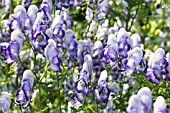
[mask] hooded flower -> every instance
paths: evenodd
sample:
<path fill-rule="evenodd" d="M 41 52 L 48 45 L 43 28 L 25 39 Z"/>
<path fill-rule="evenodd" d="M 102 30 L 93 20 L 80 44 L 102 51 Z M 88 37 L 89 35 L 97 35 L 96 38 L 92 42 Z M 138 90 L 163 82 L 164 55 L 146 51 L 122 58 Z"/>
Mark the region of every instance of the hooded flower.
<path fill-rule="evenodd" d="M 121 61 L 129 55 L 127 53 L 130 49 L 130 36 L 129 36 L 124 28 L 121 28 L 118 32 L 117 36 L 117 40 L 119 48 L 119 53 L 120 59 Z"/>
<path fill-rule="evenodd" d="M 76 57 L 77 49 L 76 51 L 77 44 L 75 40 L 74 41 L 75 36 L 73 31 L 71 29 L 67 29 L 65 32 L 64 40 L 65 44 L 66 47 L 69 53 L 69 56 L 72 58 L 76 58 Z"/>
<path fill-rule="evenodd" d="M 135 48 L 136 47 L 140 47 L 141 41 L 141 39 L 139 35 L 137 34 L 133 34 L 130 38 L 131 42 L 130 43 L 131 49 Z"/>
<path fill-rule="evenodd" d="M 97 11 L 97 15 L 98 19 L 101 19 L 106 17 L 107 12 L 109 8 L 109 0 L 103 0 L 100 5 L 99 8 L 98 13 Z"/>
<path fill-rule="evenodd" d="M 106 59 L 106 64 L 110 63 L 110 65 L 113 69 L 116 65 L 117 67 L 117 62 L 118 52 L 119 48 L 118 50 L 118 43 L 116 38 L 114 34 L 110 34 L 108 37 L 107 45 L 104 50 L 104 56 Z"/>
<path fill-rule="evenodd" d="M 5 12 L 8 13 L 10 12 L 11 4 L 11 0 L 2 0 L 2 6 L 5 6 Z"/>
<path fill-rule="evenodd" d="M 168 62 L 166 61 L 165 52 L 162 48 L 158 48 L 155 52 L 156 53 L 150 53 L 150 57 L 148 61 L 148 67 L 146 71 L 146 74 L 150 82 L 155 83 L 157 85 L 164 79 L 166 79 L 166 75 L 167 71 Z"/>
<path fill-rule="evenodd" d="M 139 64 L 141 61 L 143 57 L 143 52 L 141 48 L 137 47 L 134 48 L 130 51 L 128 52 L 128 56 L 126 60 L 125 61 L 125 71 L 127 75 L 128 76 L 132 74 L 135 69 Z"/>
<path fill-rule="evenodd" d="M 91 8 L 87 7 L 86 12 L 86 17 L 85 17 L 88 23 L 90 23 L 92 20 L 93 16 L 93 12 Z"/>
<path fill-rule="evenodd" d="M 49 39 L 48 41 L 48 45 L 46 46 L 44 50 L 44 54 L 46 58 L 47 61 L 50 62 L 50 68 L 55 71 L 60 72 L 61 72 L 60 63 L 61 65 L 61 60 L 58 56 L 58 52 L 56 47 L 56 43 L 53 39 Z"/>
<path fill-rule="evenodd" d="M 137 95 L 141 103 L 141 109 L 143 112 L 144 113 L 150 113 L 151 108 L 152 104 L 152 94 L 149 88 L 148 87 L 144 87 L 142 88 L 138 91 Z"/>
<path fill-rule="evenodd" d="M 3 112 L 4 113 L 8 113 L 9 108 L 11 104 L 11 98 L 9 93 L 7 92 L 1 92 L 0 99 L 0 106 Z"/>
<path fill-rule="evenodd" d="M 15 62 L 18 58 L 18 56 L 22 47 L 24 40 L 25 37 L 24 36 L 21 32 L 22 31 L 16 30 L 14 30 L 11 35 L 11 41 L 7 47 L 5 51 L 5 55 L 7 59 L 6 62 L 8 64 L 12 62 Z"/>
<path fill-rule="evenodd" d="M 52 30 L 55 37 L 54 39 L 57 43 L 58 45 L 56 46 L 62 46 L 63 40 L 64 35 L 65 37 L 65 31 L 63 27 L 63 22 L 64 24 L 63 20 L 60 15 L 56 15 L 51 25 L 51 30 Z"/>
<path fill-rule="evenodd" d="M 78 93 L 85 93 L 83 94 L 88 95 L 89 90 L 88 85 L 89 73 L 88 68 L 88 64 L 85 62 L 83 65 L 83 67 L 80 73 L 80 77 L 77 81 L 75 85 L 75 88 Z"/>
<path fill-rule="evenodd" d="M 112 94 L 113 92 L 115 96 L 118 96 L 119 94 L 120 88 L 118 84 L 119 83 L 113 82 L 112 82 L 109 88 L 109 89 Z"/>
<path fill-rule="evenodd" d="M 20 5 L 16 6 L 16 8 L 14 10 L 14 17 L 10 23 L 9 26 L 11 31 L 15 31 L 13 30 L 18 29 L 20 30 L 24 28 L 25 22 L 27 18 L 27 16 L 26 9 L 21 5 Z"/>
<path fill-rule="evenodd" d="M 165 99 L 161 96 L 159 96 L 156 100 L 154 104 L 154 108 L 153 113 L 169 113 L 167 108 L 166 105 Z"/>
<path fill-rule="evenodd" d="M 31 70 L 25 70 L 23 74 L 23 78 L 21 82 L 21 87 L 18 91 L 17 89 L 16 96 L 16 102 L 21 104 L 23 108 L 27 107 L 31 99 L 30 97 L 30 93 L 31 93 L 34 82 L 34 76 Z"/>
<path fill-rule="evenodd" d="M 86 54 L 84 57 L 84 63 L 85 61 L 88 65 L 88 69 L 90 77 L 92 75 L 93 67 L 93 60 L 91 56 L 92 55 Z"/>
<path fill-rule="evenodd" d="M 98 81 L 98 90 L 95 90 L 95 94 L 97 102 L 98 103 L 103 102 L 107 103 L 108 102 L 109 94 L 110 96 L 110 91 L 107 85 L 107 71 L 105 70 L 104 69 L 101 73 L 100 77 Z"/>
<path fill-rule="evenodd" d="M 64 29 L 69 28 L 67 29 L 72 29 L 73 23 L 73 21 L 70 14 L 69 9 L 63 9 L 60 15 L 61 15 L 61 17 L 63 20 L 63 22 L 65 26 L 63 27 L 67 27 Z"/>
<path fill-rule="evenodd" d="M 128 104 L 129 102 L 127 109 L 125 110 L 129 113 L 142 113 L 141 110 L 142 112 L 142 108 L 140 100 L 137 95 L 132 95 L 130 98 Z"/>
<path fill-rule="evenodd" d="M 38 7 L 35 5 L 30 5 L 27 12 L 28 18 L 26 20 L 24 28 L 25 33 L 27 34 L 31 33 L 32 29 L 32 27 L 36 19 L 36 14 L 38 10 Z"/>

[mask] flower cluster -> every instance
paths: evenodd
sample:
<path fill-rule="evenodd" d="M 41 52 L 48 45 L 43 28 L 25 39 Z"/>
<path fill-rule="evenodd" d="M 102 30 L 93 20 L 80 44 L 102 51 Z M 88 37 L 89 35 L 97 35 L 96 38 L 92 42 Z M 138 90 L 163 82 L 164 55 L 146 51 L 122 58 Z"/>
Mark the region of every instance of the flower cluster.
<path fill-rule="evenodd" d="M 160 113 L 158 112 L 164 113 L 168 113 L 168 110 L 166 106 L 165 99 L 161 96 L 159 96 L 156 100 L 154 104 L 154 108 L 155 109 L 151 110 L 152 106 L 152 94 L 149 88 L 148 87 L 144 87 L 142 88 L 138 91 L 137 95 L 132 95 L 129 100 L 129 104 L 126 110 L 129 113 L 151 113 L 149 112 L 153 111 L 153 113 Z"/>
<path fill-rule="evenodd" d="M 132 24 L 136 21 L 137 15 L 132 19 L 125 18 L 127 23 L 121 23 L 117 16 L 113 22 L 111 18 L 116 14 L 112 9 L 122 3 L 123 13 L 129 17 L 131 14 L 130 9 L 136 8 L 136 2 L 128 5 L 128 1 L 121 0 L 120 2 L 109 0 L 47 0 L 37 1 L 38 6 L 35 5 L 32 0 L 23 0 L 21 5 L 17 5 L 13 10 L 13 0 L 3 0 L 2 6 L 6 6 L 5 11 L 11 14 L 7 20 L 2 21 L 3 26 L 0 29 L 0 53 L 3 53 L 0 57 L 0 68 L 2 77 L 0 87 L 2 84 L 0 100 L 0 106 L 3 112 L 6 113 L 9 111 L 10 105 L 12 110 L 17 108 L 24 112 L 58 112 L 78 112 L 81 110 L 88 110 L 91 112 L 103 112 L 110 113 L 123 112 L 124 109 L 129 113 L 160 113 L 158 112 L 168 113 L 169 111 L 166 105 L 165 95 L 169 95 L 169 89 L 164 90 L 163 86 L 168 87 L 170 78 L 170 53 L 166 53 L 166 50 L 162 48 L 154 48 L 155 52 L 148 52 L 145 48 L 145 44 L 142 44 L 143 40 L 143 36 L 133 32 L 137 31 Z M 155 100 L 155 90 L 151 90 L 147 87 L 142 87 L 146 85 L 153 87 L 159 92 L 160 96 Z M 137 8 L 142 8 L 139 1 Z M 145 0 L 147 5 L 152 1 Z M 8 90 L 12 95 L 6 92 L 3 90 Z M 142 88 L 137 92 L 135 90 L 139 88 Z M 79 15 L 83 20 L 77 18 Z M 161 86 L 160 90 L 156 86 Z M 87 24 L 86 28 L 83 26 Z M 127 98 L 129 101 L 127 105 Z M 128 30 L 132 28 L 134 30 Z M 13 103 L 11 105 L 11 99 Z M 132 93 L 133 95 L 129 98 Z M 114 1 L 116 5 L 114 6 Z"/>

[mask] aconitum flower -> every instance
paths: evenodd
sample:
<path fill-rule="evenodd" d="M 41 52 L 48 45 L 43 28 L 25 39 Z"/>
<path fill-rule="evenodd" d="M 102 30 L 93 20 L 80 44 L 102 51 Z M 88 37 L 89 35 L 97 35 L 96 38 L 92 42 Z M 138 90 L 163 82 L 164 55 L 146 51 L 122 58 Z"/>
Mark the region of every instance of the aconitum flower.
<path fill-rule="evenodd" d="M 14 17 L 12 21 L 10 22 L 9 26 L 11 31 L 15 30 L 16 29 L 20 29 L 20 31 L 23 27 L 24 29 L 25 22 L 27 18 L 27 16 L 26 9 L 21 5 L 19 5 L 15 7 L 14 12 Z"/>
<path fill-rule="evenodd" d="M 73 21 L 70 15 L 69 9 L 63 9 L 61 13 L 60 13 L 62 20 L 63 18 L 63 23 L 66 25 L 63 27 L 67 27 L 65 28 L 64 29 L 68 28 L 66 29 L 72 29 L 73 23 Z"/>
<path fill-rule="evenodd" d="M 141 103 L 141 109 L 143 112 L 144 113 L 150 113 L 151 108 L 152 104 L 152 94 L 149 88 L 148 87 L 144 87 L 142 88 L 138 91 L 137 95 Z"/>
<path fill-rule="evenodd" d="M 53 39 L 49 39 L 48 41 L 48 45 L 46 46 L 44 50 L 44 54 L 46 59 L 50 64 L 50 66 L 49 67 L 53 70 L 59 72 L 61 72 L 62 71 L 60 67 L 61 61 L 61 60 L 58 56 L 58 52 L 56 47 L 56 43 Z"/>
<path fill-rule="evenodd" d="M 86 17 L 85 17 L 88 23 L 90 23 L 92 20 L 93 16 L 93 12 L 91 8 L 87 7 L 86 12 Z"/>
<path fill-rule="evenodd" d="M 130 50 L 130 36 L 129 36 L 124 28 L 121 28 L 118 32 L 117 36 L 117 40 L 119 48 L 119 52 L 120 60 L 122 60 L 128 56 L 127 52 Z"/>
<path fill-rule="evenodd" d="M 110 96 L 110 91 L 107 85 L 107 71 L 105 70 L 104 69 L 101 73 L 100 77 L 98 81 L 98 90 L 95 90 L 95 94 L 97 102 L 98 103 L 102 102 L 107 103 L 108 102 L 109 94 Z"/>
<path fill-rule="evenodd" d="M 5 51 L 5 55 L 7 59 L 5 62 L 8 64 L 14 62 L 18 59 L 18 56 L 22 47 L 23 43 L 25 38 L 21 31 L 17 30 L 14 30 L 11 35 L 11 41 Z"/>
<path fill-rule="evenodd" d="M 84 62 L 82 70 L 80 72 L 80 77 L 77 81 L 75 85 L 75 88 L 78 93 L 85 93 L 83 94 L 88 95 L 89 90 L 88 85 L 89 74 L 88 65 L 86 62 Z"/>
<path fill-rule="evenodd" d="M 58 47 L 62 46 L 63 40 L 64 35 L 65 37 L 65 30 L 63 28 L 63 22 L 64 24 L 63 20 L 60 15 L 56 15 L 51 25 L 51 30 L 52 30 L 55 37 L 54 40 L 56 41 L 58 45 L 56 46 L 60 46 Z"/>
<path fill-rule="evenodd" d="M 11 104 L 11 98 L 9 93 L 7 92 L 1 92 L 0 99 L 0 106 L 3 112 L 4 113 L 8 113 L 9 108 Z"/>
<path fill-rule="evenodd" d="M 88 69 L 90 77 L 92 75 L 93 67 L 93 60 L 91 56 L 92 55 L 86 54 L 84 57 L 84 63 L 85 61 L 88 65 Z"/>
<path fill-rule="evenodd" d="M 37 14 L 36 19 L 33 25 L 32 38 L 34 42 L 38 40 L 37 39 L 40 35 L 41 37 L 42 32 L 45 32 L 47 28 L 47 25 L 46 27 L 44 20 L 43 21 L 44 17 L 43 11 L 42 13 L 41 11 L 39 12 L 38 10 Z"/>
<path fill-rule="evenodd" d="M 108 100 L 106 107 L 106 111 L 104 112 L 109 113 L 116 113 L 115 107 L 114 109 L 113 106 L 112 96 L 110 94 L 109 98 L 109 102 Z"/>
<path fill-rule="evenodd" d="M 100 4 L 98 9 L 99 9 L 97 13 L 97 16 L 98 20 L 106 17 L 107 12 L 110 6 L 109 5 L 109 0 L 103 0 Z"/>
<path fill-rule="evenodd" d="M 167 53 L 166 55 L 166 59 L 168 63 L 168 67 L 167 68 L 168 74 L 167 78 L 170 82 L 170 53 Z"/>
<path fill-rule="evenodd" d="M 16 95 L 16 102 L 21 104 L 23 108 L 27 107 L 31 99 L 30 97 L 30 93 L 31 93 L 34 82 L 34 76 L 31 70 L 25 70 L 23 74 L 23 77 L 21 83 L 21 88 L 17 90 Z"/>
<path fill-rule="evenodd" d="M 22 0 L 22 5 L 26 8 L 28 8 L 30 4 L 32 1 L 33 0 Z"/>
<path fill-rule="evenodd" d="M 2 0 L 2 6 L 5 6 L 5 12 L 8 13 L 10 12 L 11 4 L 11 0 Z"/>
<path fill-rule="evenodd" d="M 77 109 L 82 106 L 82 105 L 75 96 L 72 96 L 72 100 L 74 104 L 75 105 L 73 105 L 75 109 Z"/>
<path fill-rule="evenodd" d="M 51 14 L 50 16 L 51 10 L 51 6 L 48 6 L 50 5 L 46 2 L 42 2 L 42 3 L 40 7 L 39 12 L 42 12 L 45 16 L 45 20 L 46 18 L 45 22 L 47 23 L 51 23 L 52 21 Z"/>
<path fill-rule="evenodd" d="M 77 52 L 77 58 L 80 64 L 81 64 L 84 62 L 84 58 L 83 60 L 85 54 L 89 54 L 92 55 L 92 48 L 93 44 L 91 40 L 92 39 L 87 39 L 83 40 L 79 40 L 78 43 L 77 49 L 78 47 Z M 81 69 L 81 65 L 80 66 Z"/>
<path fill-rule="evenodd" d="M 118 96 L 119 94 L 120 88 L 118 84 L 119 83 L 113 82 L 112 82 L 109 87 L 111 93 L 114 93 L 115 96 Z"/>
<path fill-rule="evenodd" d="M 67 29 L 65 32 L 64 41 L 66 43 L 64 43 L 69 53 L 69 55 L 70 57 L 75 59 L 77 57 L 76 55 L 77 53 L 77 49 L 76 51 L 77 44 L 75 40 L 74 39 L 75 37 L 74 33 L 71 29 Z"/>
<path fill-rule="evenodd" d="M 154 108 L 153 113 L 169 113 L 167 107 L 166 108 L 166 103 L 164 97 L 160 96 L 156 99 L 156 100 L 154 104 Z"/>
<path fill-rule="evenodd" d="M 127 112 L 130 113 L 143 113 L 141 112 L 142 110 L 141 104 L 140 100 L 137 95 L 132 95 L 130 98 L 128 103 L 129 103 L 127 108 L 126 109 Z"/>
<path fill-rule="evenodd" d="M 139 64 L 141 61 L 143 57 L 143 52 L 141 48 L 137 47 L 134 48 L 130 51 L 128 52 L 128 56 L 126 60 L 125 61 L 125 69 L 127 76 L 131 75 L 135 69 Z"/>
<path fill-rule="evenodd" d="M 148 61 L 148 67 L 146 71 L 146 74 L 150 82 L 152 82 L 156 84 L 157 85 L 164 79 L 166 79 L 167 70 L 168 62 L 166 61 L 165 52 L 162 48 L 158 48 L 155 52 L 156 53 L 150 53 L 150 57 Z"/>
<path fill-rule="evenodd" d="M 36 19 L 36 15 L 38 10 L 38 7 L 35 5 L 30 5 L 27 12 L 28 18 L 27 18 L 25 23 L 24 30 L 26 34 L 26 35 L 31 33 L 32 29 L 32 25 L 33 26 Z"/>
<path fill-rule="evenodd" d="M 117 66 L 117 62 L 118 52 L 119 48 L 118 50 L 118 43 L 116 38 L 114 34 L 110 34 L 108 37 L 107 45 L 104 50 L 104 56 L 106 59 L 106 64 L 110 63 L 111 68 L 115 68 L 113 67 Z"/>
<path fill-rule="evenodd" d="M 93 57 L 95 57 L 100 56 L 102 52 L 103 46 L 101 41 L 97 41 L 94 43 L 93 52 Z"/>
<path fill-rule="evenodd" d="M 137 34 L 133 34 L 130 38 L 130 43 L 131 49 L 135 48 L 136 47 L 140 47 L 141 41 L 141 39 L 139 35 Z"/>

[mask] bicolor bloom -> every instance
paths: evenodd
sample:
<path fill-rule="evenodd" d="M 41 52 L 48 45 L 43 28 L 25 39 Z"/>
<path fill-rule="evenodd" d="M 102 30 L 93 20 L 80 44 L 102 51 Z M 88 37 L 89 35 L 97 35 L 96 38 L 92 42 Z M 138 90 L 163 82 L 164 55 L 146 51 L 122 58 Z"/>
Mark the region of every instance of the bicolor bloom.
<path fill-rule="evenodd" d="M 77 44 L 75 40 L 74 39 L 75 37 L 74 33 L 71 29 L 67 29 L 65 32 L 64 41 L 64 43 L 69 53 L 69 56 L 75 59 L 77 56 L 76 57 L 77 52 L 76 48 L 77 46 Z"/>
<path fill-rule="evenodd" d="M 92 55 L 86 54 L 84 57 L 84 63 L 85 61 L 88 65 L 88 69 L 90 77 L 92 75 L 93 67 L 93 60 L 91 56 Z"/>
<path fill-rule="evenodd" d="M 168 69 L 168 74 L 167 78 L 170 82 L 170 53 L 168 53 L 167 52 L 166 57 L 168 64 L 167 71 Z"/>
<path fill-rule="evenodd" d="M 90 23 L 92 20 L 93 16 L 93 12 L 91 8 L 87 7 L 85 14 L 86 14 L 86 17 L 85 17 L 88 23 Z"/>
<path fill-rule="evenodd" d="M 85 40 L 80 40 L 78 41 L 78 45 L 77 49 L 78 47 L 77 52 L 77 57 L 79 58 L 77 58 L 80 64 L 82 64 L 84 62 L 84 58 L 83 60 L 85 54 L 89 54 L 92 55 L 92 48 L 93 44 L 91 40 L 89 39 Z"/>
<path fill-rule="evenodd" d="M 97 41 L 94 43 L 93 52 L 93 57 L 95 57 L 100 56 L 102 52 L 103 46 L 101 41 Z"/>
<path fill-rule="evenodd" d="M 65 27 L 69 28 L 67 29 L 72 29 L 73 23 L 73 21 L 70 15 L 69 9 L 63 9 L 63 10 L 60 15 L 61 15 L 62 20 L 63 18 L 63 22 L 65 25 Z"/>
<path fill-rule="evenodd" d="M 31 0 L 22 0 L 22 5 L 26 8 L 28 8 L 29 7 L 31 2 L 33 1 Z"/>
<path fill-rule="evenodd" d="M 104 69 L 101 73 L 100 77 L 98 81 L 98 90 L 95 91 L 95 95 L 96 97 L 97 103 L 103 102 L 107 103 L 108 102 L 109 94 L 110 96 L 110 91 L 107 85 L 107 71 L 105 70 Z"/>
<path fill-rule="evenodd" d="M 8 13 L 10 12 L 11 4 L 11 0 L 2 0 L 2 6 L 5 6 L 5 12 Z"/>
<path fill-rule="evenodd" d="M 11 31 L 15 30 L 16 29 L 20 29 L 20 31 L 23 27 L 24 29 L 25 22 L 27 18 L 27 16 L 26 9 L 21 5 L 17 5 L 15 9 L 14 10 L 14 17 L 12 21 L 10 22 L 9 26 Z"/>
<path fill-rule="evenodd" d="M 38 8 L 36 5 L 30 5 L 27 12 L 28 18 L 26 20 L 24 28 L 25 33 L 27 34 L 31 33 L 32 29 L 32 27 L 36 19 Z"/>
<path fill-rule="evenodd" d="M 140 100 L 137 95 L 132 95 L 130 98 L 128 103 L 129 103 L 127 108 L 126 109 L 127 112 L 130 113 L 142 113 L 142 108 Z"/>
<path fill-rule="evenodd" d="M 106 59 L 106 64 L 110 63 L 111 68 L 115 68 L 113 67 L 117 66 L 117 62 L 118 52 L 119 48 L 118 50 L 118 43 L 116 38 L 114 34 L 110 34 L 108 37 L 107 45 L 104 50 L 104 56 Z"/>
<path fill-rule="evenodd" d="M 88 95 L 89 90 L 88 85 L 89 73 L 88 68 L 88 64 L 85 62 L 83 65 L 83 67 L 81 71 L 80 72 L 80 77 L 77 81 L 75 85 L 75 88 L 78 93 L 85 93 L 83 94 Z"/>
<path fill-rule="evenodd" d="M 124 28 L 121 28 L 118 32 L 117 36 L 117 40 L 119 48 L 119 50 L 120 60 L 121 60 L 127 57 L 129 55 L 127 53 L 130 49 L 130 36 L 129 36 Z"/>
<path fill-rule="evenodd" d="M 140 47 L 141 41 L 141 39 L 139 35 L 137 34 L 133 34 L 130 38 L 130 43 L 131 49 L 135 48 L 136 47 Z"/>
<path fill-rule="evenodd" d="M 128 55 L 127 60 L 126 58 L 124 65 L 125 63 L 125 71 L 127 75 L 128 76 L 132 74 L 135 69 L 139 64 L 141 61 L 143 57 L 143 50 L 141 48 L 137 47 L 133 48 L 130 52 L 129 50 Z"/>
<path fill-rule="evenodd" d="M 143 112 L 144 113 L 150 113 L 151 108 L 152 104 L 152 94 L 149 88 L 148 87 L 144 87 L 142 88 L 138 91 L 137 95 L 141 103 L 141 109 Z"/>
<path fill-rule="evenodd" d="M 9 108 L 11 104 L 11 98 L 9 93 L 7 92 L 1 92 L 0 99 L 0 106 L 3 112 L 4 113 L 8 113 Z"/>
<path fill-rule="evenodd" d="M 14 62 L 18 59 L 18 56 L 22 47 L 23 43 L 25 38 L 21 31 L 18 30 L 14 30 L 11 35 L 11 41 L 5 51 L 5 55 L 7 59 L 6 62 L 8 64 Z"/>
<path fill-rule="evenodd" d="M 106 108 L 106 113 L 116 113 L 116 111 L 114 107 L 113 109 L 113 104 L 112 97 L 110 95 L 109 100 L 107 103 Z"/>
<path fill-rule="evenodd" d="M 21 88 L 17 90 L 16 95 L 16 102 L 21 104 L 23 108 L 27 107 L 30 101 L 31 100 L 30 95 L 32 91 L 32 89 L 34 82 L 34 76 L 31 70 L 25 70 L 23 74 L 23 78 L 21 82 Z"/>
<path fill-rule="evenodd" d="M 106 15 L 109 8 L 109 0 L 103 0 L 100 5 L 99 8 L 99 9 L 97 13 L 97 17 L 98 19 L 105 18 Z"/>
<path fill-rule="evenodd" d="M 113 93 L 114 93 L 115 96 L 118 96 L 119 94 L 120 88 L 118 84 L 119 83 L 114 82 L 113 81 L 109 87 L 110 92 Z"/>
<path fill-rule="evenodd" d="M 160 96 L 156 99 L 156 100 L 154 104 L 154 108 L 153 113 L 169 113 L 168 108 L 167 110 L 166 103 L 164 97 Z"/>
<path fill-rule="evenodd" d="M 74 108 L 77 109 L 82 106 L 82 105 L 75 96 L 72 96 L 72 100 Z"/>
<path fill-rule="evenodd" d="M 45 20 L 46 18 L 45 22 L 47 23 L 51 23 L 52 21 L 51 14 L 50 16 L 51 10 L 51 6 L 48 5 L 51 5 L 46 2 L 42 2 L 41 6 L 40 7 L 39 12 L 43 12 L 44 16 L 45 14 Z"/>
<path fill-rule="evenodd" d="M 155 52 L 156 53 L 150 53 L 150 57 L 148 61 L 148 67 L 146 71 L 146 74 L 150 82 L 152 82 L 156 84 L 157 85 L 164 79 L 166 79 L 166 75 L 167 71 L 168 62 L 166 61 L 165 52 L 162 48 L 158 48 Z"/>
<path fill-rule="evenodd" d="M 61 45 L 63 42 L 62 40 L 65 35 L 65 30 L 63 28 L 63 22 L 64 24 L 63 20 L 60 15 L 56 15 L 51 25 L 51 30 L 52 30 L 55 37 L 55 39 L 54 40 Z"/>
<path fill-rule="evenodd" d="M 60 72 L 62 71 L 60 67 L 61 61 L 61 60 L 58 56 L 58 52 L 56 47 L 56 43 L 53 39 L 49 39 L 48 41 L 48 45 L 46 46 L 44 50 L 44 54 L 46 59 L 50 64 L 50 68 L 55 71 Z"/>

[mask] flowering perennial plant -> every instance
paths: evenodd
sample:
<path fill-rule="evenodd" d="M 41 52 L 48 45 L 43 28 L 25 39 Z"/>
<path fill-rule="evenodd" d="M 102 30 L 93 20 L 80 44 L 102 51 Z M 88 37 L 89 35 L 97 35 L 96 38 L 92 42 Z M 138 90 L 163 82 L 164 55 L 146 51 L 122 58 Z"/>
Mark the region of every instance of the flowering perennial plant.
<path fill-rule="evenodd" d="M 148 113 L 169 113 L 170 100 L 169 96 L 170 92 L 170 59 L 168 34 L 163 30 L 165 25 L 159 28 L 159 25 L 163 20 L 157 23 L 154 20 L 150 22 L 149 17 L 142 19 L 140 14 L 144 10 L 143 6 L 151 8 L 158 6 L 154 13 L 167 16 L 168 10 L 161 13 L 158 5 L 166 5 L 150 0 L 131 0 L 133 1 L 125 0 L 118 1 L 108 0 L 21 0 L 16 2 L 15 0 L 2 0 L 1 6 L 5 8 L 0 10 L 0 17 L 3 12 L 7 12 L 0 18 L 0 76 L 0 107 L 3 113 L 13 112 L 17 113 L 21 112 L 26 113 L 73 113 L 77 112 L 84 113 Z M 158 34 L 161 42 L 160 46 L 149 45 Z M 152 15 L 153 11 L 144 12 Z M 142 25 L 146 23 L 148 25 Z"/>

